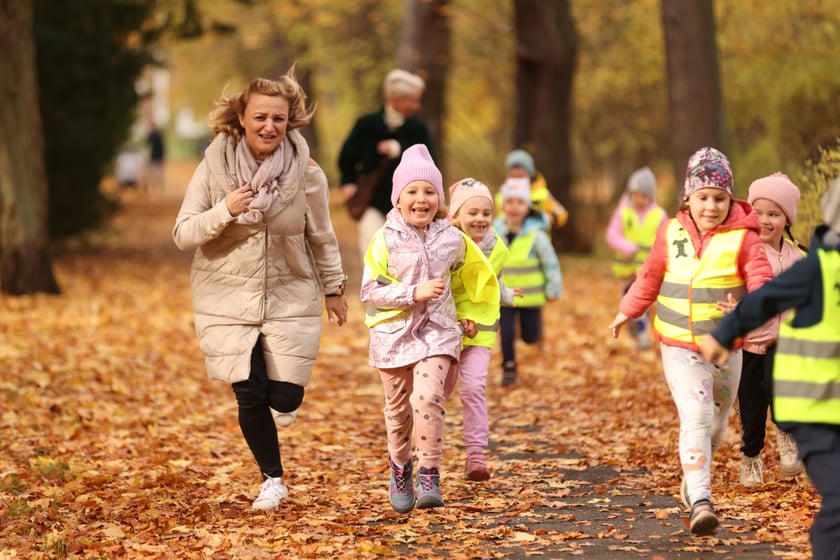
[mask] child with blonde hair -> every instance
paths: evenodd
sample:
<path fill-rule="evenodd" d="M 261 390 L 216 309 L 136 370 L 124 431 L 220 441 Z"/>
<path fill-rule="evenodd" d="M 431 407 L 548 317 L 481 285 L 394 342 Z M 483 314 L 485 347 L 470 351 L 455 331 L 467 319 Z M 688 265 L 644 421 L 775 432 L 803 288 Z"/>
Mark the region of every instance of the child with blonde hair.
<path fill-rule="evenodd" d="M 680 494 L 683 502 L 690 511 L 690 532 L 698 536 L 713 535 L 719 524 L 711 499 L 711 464 L 714 451 L 722 442 L 741 374 L 741 352 L 735 352 L 725 365 L 719 367 L 705 360 L 700 353 L 700 338 L 715 328 L 724 315 L 717 303 L 731 294 L 738 299 L 773 277 L 759 235 L 758 220 L 748 203 L 734 198 L 734 184 L 730 163 L 724 154 L 708 146 L 695 152 L 689 159 L 684 186 L 682 208 L 657 233 L 651 252 L 630 288 L 621 300 L 618 313 L 609 326 L 615 338 L 628 320 L 641 316 L 655 302 L 654 336 L 659 340 L 664 373 L 680 418 L 679 453 L 683 474 Z"/>
<path fill-rule="evenodd" d="M 749 487 L 764 484 L 764 466 L 760 453 L 764 446 L 767 411 L 772 401 L 772 370 L 781 317 L 776 316 L 758 329 L 748 334 L 744 343 L 742 373 L 738 391 L 738 408 L 742 429 L 742 438 L 740 472 L 740 484 Z M 777 172 L 769 176 L 758 179 L 749 186 L 748 201 L 756 212 L 761 228 L 759 236 L 775 277 L 804 257 L 789 228 L 795 223 L 800 191 L 784 173 Z M 796 446 L 792 438 L 776 426 L 777 445 L 780 455 L 780 472 L 787 477 L 795 477 L 804 469 L 803 464 L 797 457 Z M 732 302 L 721 303 L 721 309 L 727 311 L 734 306 Z"/>
<path fill-rule="evenodd" d="M 463 406 L 463 432 L 466 454 L 465 476 L 473 481 L 485 481 L 491 477 L 486 463 L 485 454 L 488 443 L 488 420 L 486 390 L 486 380 L 492 351 L 499 325 L 500 305 L 513 306 L 513 295 L 522 295 L 520 291 L 499 286 L 499 296 L 493 301 L 476 301 L 454 285 L 463 278 L 459 275 L 452 278 L 459 319 L 471 320 L 476 327 L 474 336 L 465 335 L 463 339 L 460 361 L 453 365 L 453 370 L 447 380 L 444 391 L 447 398 L 451 395 L 460 376 L 460 399 Z M 464 233 L 477 247 L 488 261 L 495 278 L 486 278 L 488 287 L 498 280 L 509 250 L 491 227 L 494 213 L 492 196 L 486 185 L 472 178 L 466 178 L 450 186 L 450 222 Z"/>

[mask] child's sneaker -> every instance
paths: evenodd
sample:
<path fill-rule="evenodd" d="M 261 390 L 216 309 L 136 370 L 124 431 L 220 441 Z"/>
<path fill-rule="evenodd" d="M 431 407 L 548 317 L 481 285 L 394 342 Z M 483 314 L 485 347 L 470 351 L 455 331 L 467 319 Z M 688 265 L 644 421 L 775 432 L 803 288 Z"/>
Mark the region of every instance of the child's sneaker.
<path fill-rule="evenodd" d="M 760 456 L 752 457 L 748 457 L 744 455 L 741 459 L 740 468 L 740 483 L 746 487 L 754 487 L 764 484 L 763 473 L 763 463 Z"/>
<path fill-rule="evenodd" d="M 790 478 L 797 476 L 804 470 L 804 464 L 798 458 L 798 450 L 795 442 L 790 435 L 776 428 L 777 445 L 780 455 L 780 464 L 779 468 L 783 476 Z"/>
<path fill-rule="evenodd" d="M 439 483 L 439 471 L 435 468 L 420 467 L 417 476 L 417 491 L 418 495 L 416 503 L 416 507 L 420 509 L 427 508 L 443 507 L 444 503 L 442 499 Z"/>
<path fill-rule="evenodd" d="M 692 504 L 689 524 L 690 532 L 696 536 L 709 536 L 714 535 L 720 523 L 715 511 L 710 500 L 706 499 L 700 499 Z"/>
<path fill-rule="evenodd" d="M 287 427 L 294 423 L 297 414 L 297 410 L 290 412 L 280 412 L 276 410 L 272 409 L 271 411 L 275 421 L 279 427 Z"/>
<path fill-rule="evenodd" d="M 466 475 L 467 479 L 478 482 L 487 480 L 491 477 L 485 461 L 483 452 L 469 453 L 466 459 Z"/>
<path fill-rule="evenodd" d="M 259 495 L 252 505 L 253 509 L 264 510 L 272 510 L 278 507 L 282 499 L 288 498 L 289 495 L 287 487 L 283 484 L 281 477 L 268 477 L 261 486 Z"/>
<path fill-rule="evenodd" d="M 398 467 L 389 457 L 390 473 L 390 484 L 389 488 L 390 502 L 393 509 L 399 513 L 409 513 L 414 507 L 415 502 L 414 493 L 414 489 L 412 484 L 413 464 L 411 459 L 402 468 Z"/>
<path fill-rule="evenodd" d="M 517 372 L 516 363 L 513 361 L 508 361 L 503 363 L 503 370 L 501 386 L 507 386 L 511 385 L 516 382 Z"/>

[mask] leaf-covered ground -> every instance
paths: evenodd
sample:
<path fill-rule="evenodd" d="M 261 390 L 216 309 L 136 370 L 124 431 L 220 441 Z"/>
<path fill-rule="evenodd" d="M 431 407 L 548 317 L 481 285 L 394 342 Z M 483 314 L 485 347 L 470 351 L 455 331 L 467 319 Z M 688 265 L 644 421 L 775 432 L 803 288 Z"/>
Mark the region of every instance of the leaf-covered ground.
<path fill-rule="evenodd" d="M 611 340 L 606 326 L 616 310 L 618 287 L 604 262 L 561 256 L 566 286 L 564 298 L 546 307 L 546 338 L 541 347 L 519 346 L 521 374 L 517 386 L 502 389 L 496 351 L 488 384 L 491 430 L 489 462 L 493 477 L 487 484 L 464 481 L 459 399 L 450 400 L 442 482 L 447 508 L 398 515 L 388 507 L 388 477 L 379 378 L 367 364 L 367 336 L 358 299 L 351 297 L 351 323 L 341 328 L 326 324 L 321 354 L 296 423 L 281 431 L 281 445 L 291 496 L 276 512 L 256 513 L 250 509 L 260 478 L 239 430 L 230 386 L 207 380 L 193 329 L 189 288 L 189 255 L 175 251 L 168 236 L 181 196 L 174 186 L 168 194 L 149 197 L 126 193 L 123 211 L 108 232 L 56 258 L 55 267 L 64 295 L 0 298 L 0 559 L 17 558 L 444 558 L 803 558 L 809 553 L 808 529 L 820 499 L 806 481 L 775 481 L 775 439 L 769 435 L 765 454 L 769 483 L 754 491 L 738 485 L 738 439 L 735 421 L 713 467 L 713 493 L 724 524 L 716 538 L 693 539 L 686 530 L 686 515 L 678 502 L 677 423 L 655 350 L 637 352 L 629 338 Z M 342 210 L 334 213 L 354 291 L 358 289 L 359 269 L 354 246 L 354 228 Z M 171 168 L 172 184 L 186 184 Z"/>

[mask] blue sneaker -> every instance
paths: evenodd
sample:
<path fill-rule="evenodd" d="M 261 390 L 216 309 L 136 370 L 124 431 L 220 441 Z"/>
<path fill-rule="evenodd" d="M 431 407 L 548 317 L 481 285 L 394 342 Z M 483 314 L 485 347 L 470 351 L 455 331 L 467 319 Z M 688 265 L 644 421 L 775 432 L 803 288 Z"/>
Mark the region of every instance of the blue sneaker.
<path fill-rule="evenodd" d="M 420 467 L 417 476 L 417 491 L 418 495 L 416 505 L 418 509 L 428 508 L 443 507 L 444 504 L 440 490 L 439 481 L 439 471 L 435 468 L 428 469 L 424 467 Z"/>
<path fill-rule="evenodd" d="M 413 464 L 411 459 L 402 468 L 398 468 L 393 461 L 389 457 L 390 473 L 390 503 L 393 509 L 399 513 L 409 513 L 415 506 L 414 489 L 412 484 Z"/>

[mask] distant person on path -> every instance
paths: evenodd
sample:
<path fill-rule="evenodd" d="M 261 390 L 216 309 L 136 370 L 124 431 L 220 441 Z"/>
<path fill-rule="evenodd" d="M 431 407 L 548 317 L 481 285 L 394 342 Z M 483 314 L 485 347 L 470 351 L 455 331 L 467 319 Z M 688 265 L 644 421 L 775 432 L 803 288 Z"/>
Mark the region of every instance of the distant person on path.
<path fill-rule="evenodd" d="M 341 191 L 352 217 L 358 221 L 358 243 L 360 255 L 364 255 L 373 234 L 381 228 L 390 209 L 391 178 L 403 152 L 409 147 L 416 144 L 425 144 L 434 158 L 431 136 L 427 124 L 416 114 L 420 109 L 425 83 L 421 77 L 401 69 L 394 69 L 387 74 L 383 83 L 384 104 L 381 109 L 358 118 L 342 146 L 338 162 L 341 178 Z"/>
<path fill-rule="evenodd" d="M 748 488 L 764 484 L 764 466 L 760 454 L 764 446 L 766 431 L 767 411 L 772 402 L 772 371 L 780 320 L 778 315 L 747 336 L 744 343 L 742 373 L 738 391 L 738 409 L 742 430 L 742 438 L 740 472 L 740 483 Z M 803 254 L 790 229 L 795 223 L 800 191 L 782 172 L 755 180 L 749 187 L 748 200 L 757 214 L 761 228 L 760 235 L 767 258 L 776 276 L 803 258 Z M 777 446 L 780 454 L 780 473 L 786 477 L 796 477 L 803 469 L 803 463 L 797 459 L 796 445 L 792 438 L 777 426 L 776 431 Z M 732 301 L 721 302 L 721 309 L 728 313 L 736 304 Z"/>
<path fill-rule="evenodd" d="M 613 275 L 622 280 L 622 293 L 626 293 L 649 253 L 659 228 L 668 218 L 667 212 L 657 204 L 655 198 L 656 178 L 650 167 L 642 167 L 632 173 L 628 179 L 625 191 L 611 217 L 606 232 L 606 242 L 614 250 Z M 647 312 L 630 324 L 639 349 L 646 349 L 650 347 L 650 316 Z"/>
<path fill-rule="evenodd" d="M 736 339 L 778 314 L 793 309 L 794 315 L 781 323 L 773 371 L 773 409 L 776 423 L 794 438 L 808 475 L 822 499 L 821 508 L 810 528 L 813 559 L 818 560 L 840 560 L 840 484 L 836 481 L 840 467 L 840 308 L 840 179 L 835 179 L 820 202 L 825 224 L 815 229 L 807 257 L 797 262 L 759 290 L 746 295 L 711 334 L 703 338 L 701 346 L 706 360 L 724 364 Z"/>
<path fill-rule="evenodd" d="M 528 344 L 535 344 L 541 341 L 543 333 L 542 309 L 547 302 L 561 297 L 563 289 L 563 280 L 559 261 L 545 228 L 545 217 L 531 207 L 531 189 L 527 178 L 509 178 L 501 188 L 503 216 L 494 220 L 494 229 L 510 250 L 502 276 L 505 286 L 522 291 L 522 296 L 516 303 L 516 307 L 502 307 L 500 323 L 502 355 L 502 386 L 509 386 L 516 382 L 518 371 L 515 353 L 516 325 L 518 318 L 521 339 Z"/>
<path fill-rule="evenodd" d="M 298 128 L 310 123 L 313 113 L 306 105 L 306 94 L 295 79 L 294 67 L 277 80 L 253 79 L 242 92 L 221 97 L 209 118 L 215 137 L 189 183 L 173 232 L 174 243 L 182 250 L 195 249 L 191 277 L 196 329 L 210 378 L 231 383 L 237 400 L 240 428 L 265 480 L 252 507 L 261 510 L 275 509 L 287 495 L 272 409 L 280 425 L 291 424 L 301 403 L 319 350 L 324 305 L 330 322 L 346 323 L 347 304 L 343 294 L 345 283 L 338 243 L 329 216 L 327 176 L 309 155 L 309 149 Z"/>
<path fill-rule="evenodd" d="M 164 191 L 165 182 L 164 171 L 165 148 L 163 136 L 158 128 L 153 124 L 146 138 L 146 142 L 149 148 L 149 155 L 145 185 L 146 189 L 151 192 L 160 193 Z"/>
<path fill-rule="evenodd" d="M 485 458 L 489 435 L 486 389 L 486 382 L 492 349 L 495 343 L 499 325 L 500 305 L 512 306 L 515 295 L 522 295 L 521 291 L 499 286 L 500 296 L 495 301 L 478 303 L 454 286 L 460 277 L 454 276 L 453 289 L 459 319 L 466 318 L 476 323 L 477 334 L 473 337 L 464 335 L 459 363 L 454 363 L 444 388 L 446 399 L 451 396 L 460 377 L 459 397 L 463 406 L 463 434 L 466 451 L 465 475 L 467 479 L 474 481 L 485 481 L 491 477 Z M 449 188 L 450 196 L 449 221 L 463 232 L 482 252 L 495 274 L 497 283 L 508 254 L 508 248 L 491 227 L 494 215 L 493 197 L 486 185 L 472 178 L 466 178 L 455 183 Z"/>
<path fill-rule="evenodd" d="M 505 161 L 506 178 L 523 178 L 529 180 L 531 199 L 531 208 L 545 217 L 546 224 L 545 229 L 550 233 L 551 229 L 564 227 L 568 220 L 569 215 L 567 209 L 550 193 L 544 176 L 536 168 L 533 156 L 523 149 L 516 149 L 507 154 Z M 501 187 L 495 196 L 495 203 L 498 217 L 503 216 Z"/>
<path fill-rule="evenodd" d="M 360 300 L 367 305 L 366 321 L 370 334 L 369 364 L 379 370 L 385 396 L 384 416 L 387 435 L 390 471 L 389 495 L 392 508 L 399 513 L 407 513 L 413 509 L 442 507 L 444 503 L 440 487 L 440 474 L 445 423 L 445 402 L 444 385 L 453 362 L 459 359 L 463 332 L 475 337 L 475 325 L 466 320 L 459 324 L 451 280 L 452 276 L 466 265 L 468 257 L 467 242 L 462 234 L 446 220 L 441 174 L 425 145 L 415 145 L 405 151 L 393 175 L 392 206 L 384 226 L 374 234 L 366 253 Z M 416 446 L 418 466 L 416 496 L 413 484 L 412 438 Z M 493 297 L 499 300 L 498 284 L 494 285 Z M 495 278 L 488 267 L 485 278 Z"/>
<path fill-rule="evenodd" d="M 690 532 L 698 536 L 713 535 L 720 523 L 711 501 L 711 465 L 714 453 L 723 439 L 741 375 L 741 351 L 736 352 L 721 368 L 703 359 L 699 349 L 700 337 L 715 328 L 724 314 L 716 304 L 731 295 L 737 299 L 773 277 L 759 235 L 760 225 L 747 202 L 734 199 L 734 183 L 730 164 L 724 153 L 708 146 L 695 152 L 688 161 L 681 208 L 658 232 L 650 254 L 620 304 L 620 310 L 609 326 L 615 338 L 629 320 L 640 317 L 655 302 L 654 335 L 659 340 L 664 373 L 680 418 L 679 453 L 683 474 L 680 494 L 683 502 L 690 510 Z"/>

